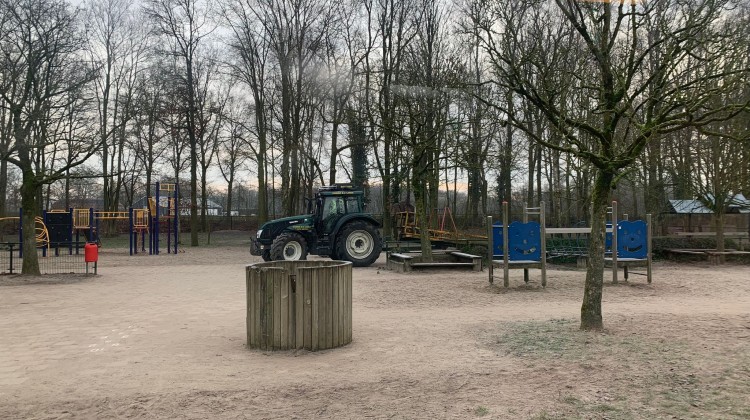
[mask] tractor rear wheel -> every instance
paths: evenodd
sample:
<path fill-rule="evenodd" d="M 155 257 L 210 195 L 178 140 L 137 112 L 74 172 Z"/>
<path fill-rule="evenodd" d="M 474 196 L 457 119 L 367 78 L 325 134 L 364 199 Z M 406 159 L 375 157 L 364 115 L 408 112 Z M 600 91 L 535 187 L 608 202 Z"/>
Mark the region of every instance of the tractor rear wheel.
<path fill-rule="evenodd" d="M 284 232 L 274 239 L 270 253 L 271 260 L 287 260 L 291 261 L 298 260 L 306 260 L 308 252 L 306 241 L 299 233 L 291 232 Z"/>
<path fill-rule="evenodd" d="M 338 236 L 335 246 L 336 256 L 340 259 L 352 262 L 354 267 L 363 267 L 370 266 L 379 256 L 382 250 L 381 238 L 377 229 L 371 224 L 361 221 L 355 221 L 346 225 Z"/>

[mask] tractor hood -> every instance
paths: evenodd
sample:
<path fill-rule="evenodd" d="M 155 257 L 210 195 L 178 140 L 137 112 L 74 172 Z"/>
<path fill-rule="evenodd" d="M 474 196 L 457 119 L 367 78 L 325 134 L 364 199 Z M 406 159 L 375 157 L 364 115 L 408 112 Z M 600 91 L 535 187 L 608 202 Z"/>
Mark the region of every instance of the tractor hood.
<path fill-rule="evenodd" d="M 277 219 L 269 221 L 262 225 L 257 234 L 257 239 L 270 239 L 276 237 L 278 233 L 284 230 L 308 230 L 312 228 L 313 215 L 309 214 L 305 215 L 301 215 Z"/>
<path fill-rule="evenodd" d="M 272 220 L 265 223 L 261 226 L 261 229 L 265 229 L 273 225 L 280 224 L 291 225 L 289 224 L 303 223 L 308 219 L 312 219 L 313 215 L 311 213 L 306 215 L 301 215 L 282 218 Z"/>

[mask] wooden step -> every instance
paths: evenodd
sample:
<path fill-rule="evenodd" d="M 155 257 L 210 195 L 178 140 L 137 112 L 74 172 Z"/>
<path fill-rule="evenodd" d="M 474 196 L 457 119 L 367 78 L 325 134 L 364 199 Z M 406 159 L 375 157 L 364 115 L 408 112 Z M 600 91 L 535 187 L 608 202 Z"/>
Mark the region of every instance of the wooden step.
<path fill-rule="evenodd" d="M 411 263 L 411 267 L 472 267 L 475 265 L 472 263 L 447 262 L 424 262 L 416 263 Z"/>

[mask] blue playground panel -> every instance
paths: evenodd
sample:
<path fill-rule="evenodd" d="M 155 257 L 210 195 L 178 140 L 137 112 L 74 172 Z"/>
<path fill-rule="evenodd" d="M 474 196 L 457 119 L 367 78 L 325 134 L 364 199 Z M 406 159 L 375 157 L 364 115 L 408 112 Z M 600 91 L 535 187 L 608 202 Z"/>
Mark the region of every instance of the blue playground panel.
<path fill-rule="evenodd" d="M 647 258 L 647 226 L 645 221 L 641 220 L 633 221 L 622 221 L 618 223 L 618 228 L 617 237 L 618 241 L 617 248 L 618 258 L 624 258 L 643 259 Z"/>
<path fill-rule="evenodd" d="M 509 255 L 508 257 L 510 261 L 541 261 L 541 249 L 540 224 L 534 221 L 526 223 L 515 221 L 508 226 L 509 244 Z M 503 226 L 500 224 L 493 224 L 493 256 L 503 256 Z"/>
<path fill-rule="evenodd" d="M 509 244 L 509 261 L 516 261 L 523 260 L 530 261 L 541 261 L 541 233 L 540 224 L 534 221 L 525 223 L 515 221 L 508 226 Z"/>
<path fill-rule="evenodd" d="M 520 222 L 513 222 L 508 226 L 509 238 L 509 260 L 513 261 L 522 260 L 540 260 L 541 248 L 540 227 L 538 222 L 529 222 L 525 224 Z M 618 257 L 622 258 L 645 259 L 647 255 L 647 226 L 645 221 L 641 220 L 618 222 Z M 494 223 L 493 228 L 493 256 L 502 257 L 503 253 L 503 227 L 501 223 Z M 605 236 L 605 254 L 611 255 L 612 250 L 612 232 L 607 232 Z M 587 246 L 587 239 L 583 239 L 580 248 L 585 250 Z M 608 222 L 606 228 L 611 229 L 612 224 Z"/>

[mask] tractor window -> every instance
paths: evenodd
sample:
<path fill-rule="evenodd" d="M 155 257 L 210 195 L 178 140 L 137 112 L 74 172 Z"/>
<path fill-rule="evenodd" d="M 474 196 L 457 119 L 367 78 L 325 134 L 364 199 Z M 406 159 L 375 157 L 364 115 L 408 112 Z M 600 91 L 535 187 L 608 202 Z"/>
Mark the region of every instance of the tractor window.
<path fill-rule="evenodd" d="M 360 202 L 357 197 L 347 197 L 346 202 L 347 209 L 347 213 L 361 213 L 362 211 L 360 204 Z"/>
<path fill-rule="evenodd" d="M 339 218 L 345 214 L 344 200 L 343 197 L 326 197 L 324 202 L 323 211 L 321 218 L 323 223 L 322 225 L 325 232 L 330 232 L 333 228 Z"/>
<path fill-rule="evenodd" d="M 345 213 L 344 202 L 343 197 L 326 197 L 323 210 L 322 217 L 324 220 L 330 216 L 340 215 Z"/>

